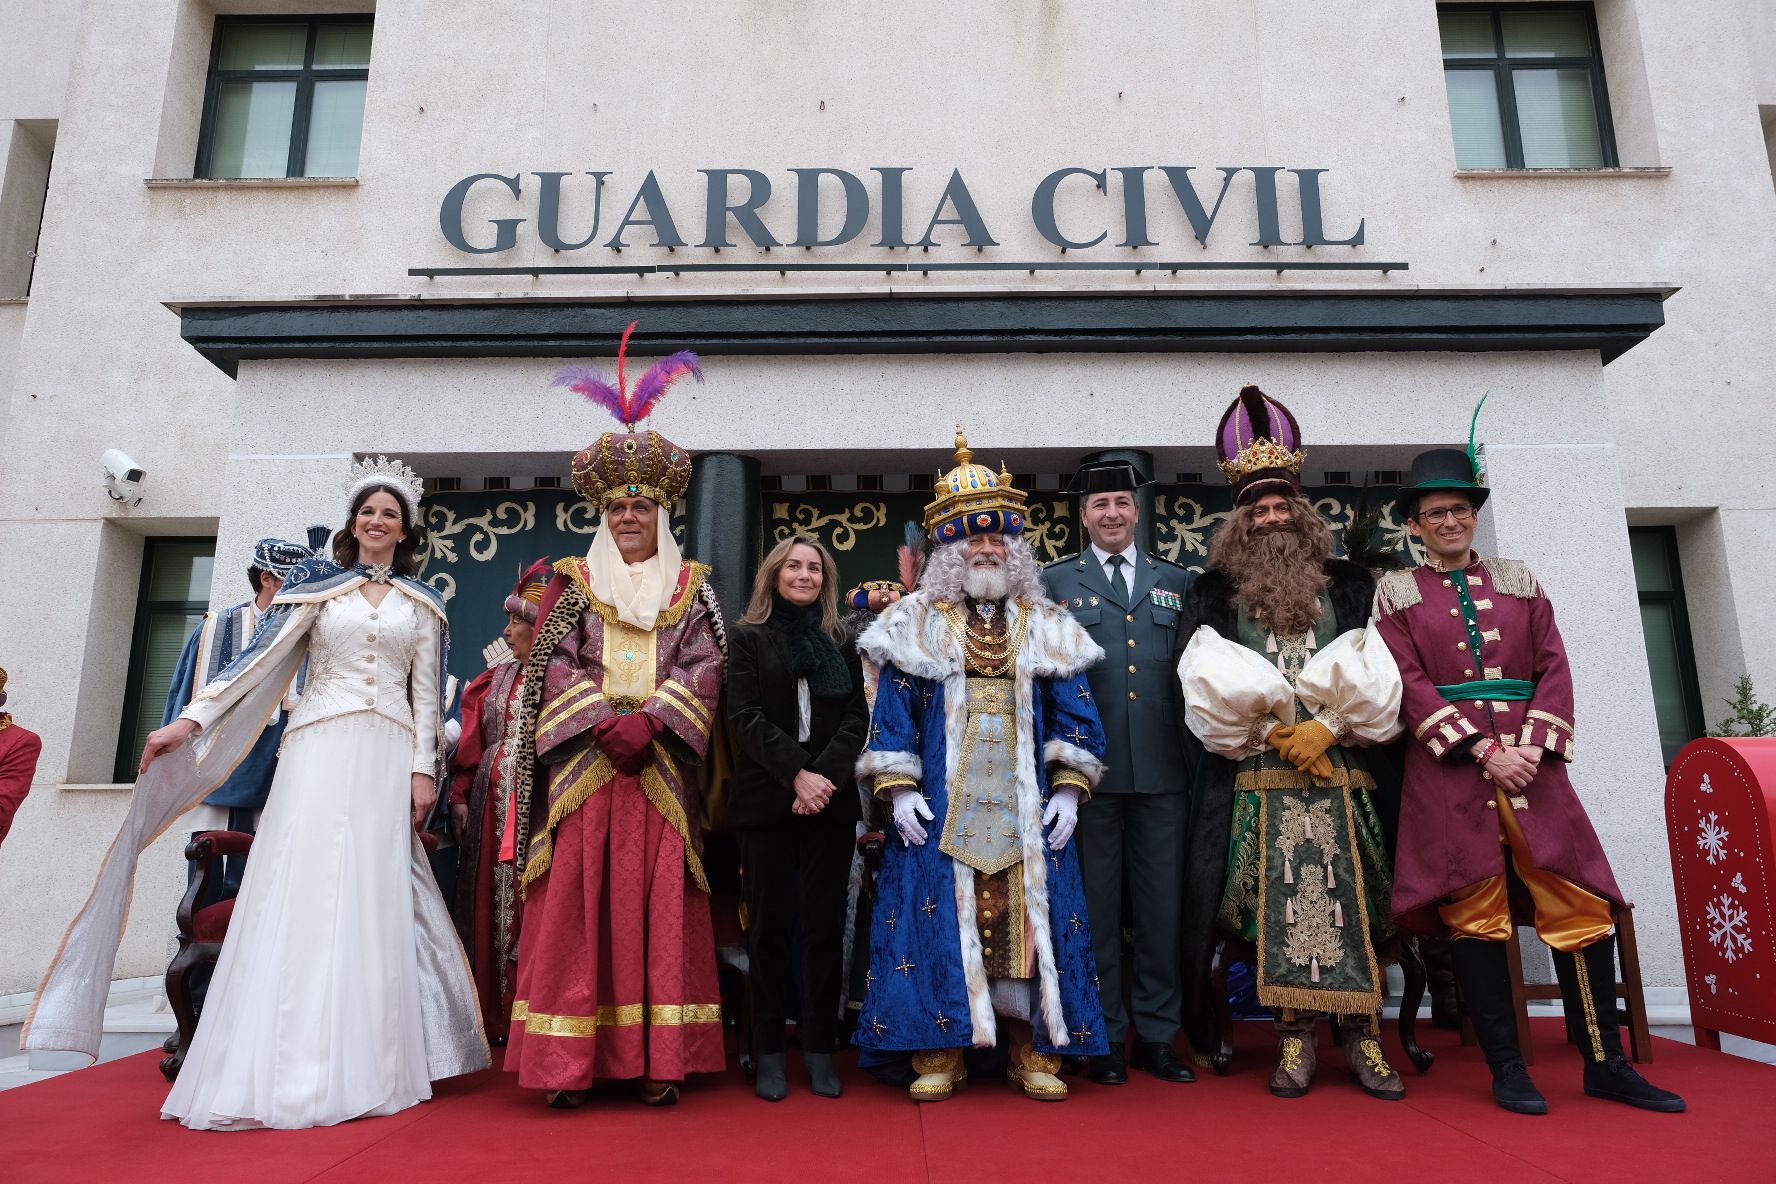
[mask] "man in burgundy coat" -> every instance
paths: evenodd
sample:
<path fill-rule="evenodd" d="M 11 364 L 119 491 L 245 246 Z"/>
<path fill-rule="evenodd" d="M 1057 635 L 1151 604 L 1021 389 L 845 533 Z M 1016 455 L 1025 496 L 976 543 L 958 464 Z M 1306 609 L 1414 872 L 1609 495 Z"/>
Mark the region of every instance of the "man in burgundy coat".
<path fill-rule="evenodd" d="M 1551 949 L 1570 1031 L 1584 1058 L 1584 1092 L 1650 1110 L 1683 1111 L 1684 1100 L 1645 1081 L 1623 1055 L 1616 1017 L 1613 906 L 1624 899 L 1567 772 L 1574 745 L 1573 679 L 1551 604 L 1530 570 L 1521 561 L 1480 557 L 1470 549 L 1479 511 L 1488 496 L 1470 452 L 1445 448 L 1417 457 L 1399 507 L 1427 553 L 1424 567 L 1383 575 L 1377 587 L 1377 624 L 1399 667 L 1404 686 L 1403 723 L 1416 740 L 1407 749 L 1391 911 L 1400 922 L 1449 933 L 1460 990 L 1493 1075 L 1493 1097 L 1503 1108 L 1525 1114 L 1547 1113 L 1547 1103 L 1528 1076 L 1517 1041 L 1505 946 L 1516 922 L 1513 900 Z"/>
<path fill-rule="evenodd" d="M 17 810 L 30 790 L 41 749 L 41 741 L 38 735 L 13 723 L 10 713 L 0 712 L 0 842 L 4 841 Z M 8 675 L 0 668 L 0 707 L 6 703 L 5 685 Z"/>

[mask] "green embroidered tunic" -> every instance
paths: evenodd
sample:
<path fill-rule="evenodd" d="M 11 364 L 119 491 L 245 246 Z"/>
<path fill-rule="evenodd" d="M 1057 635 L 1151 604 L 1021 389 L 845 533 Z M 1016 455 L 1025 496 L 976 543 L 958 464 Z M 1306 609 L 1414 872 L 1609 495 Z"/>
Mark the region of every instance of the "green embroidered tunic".
<path fill-rule="evenodd" d="M 1391 884 L 1382 825 L 1368 793 L 1376 786 L 1360 748 L 1335 744 L 1325 752 L 1334 769 L 1331 779 L 1318 779 L 1300 771 L 1271 747 L 1241 762 L 1236 776 L 1228 877 L 1219 915 L 1221 927 L 1253 944 L 1257 952 L 1258 997 L 1266 1006 L 1354 1015 L 1369 1015 L 1380 1009 L 1382 980 L 1374 947 L 1393 932 L 1387 918 Z M 1240 608 L 1237 641 L 1274 662 L 1292 686 L 1311 656 L 1337 636 L 1332 605 L 1323 594 L 1321 615 L 1312 632 L 1279 638 Z M 1314 718 L 1304 705 L 1295 700 L 1297 724 Z"/>

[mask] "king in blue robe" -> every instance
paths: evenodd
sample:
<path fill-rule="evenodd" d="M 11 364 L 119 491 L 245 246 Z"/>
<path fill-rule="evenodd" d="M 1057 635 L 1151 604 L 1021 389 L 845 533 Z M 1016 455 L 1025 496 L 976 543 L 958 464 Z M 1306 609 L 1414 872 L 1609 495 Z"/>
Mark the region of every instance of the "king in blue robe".
<path fill-rule="evenodd" d="M 946 1099 L 965 1076 L 961 1049 L 995 1046 L 1002 1022 L 1009 1036 L 1010 1077 L 1028 1096 L 1052 1101 L 1066 1097 L 1058 1056 L 1102 1055 L 1107 1048 L 1089 923 L 1076 847 L 1069 841 L 1080 801 L 1102 774 L 1105 736 L 1084 674 L 1104 653 L 1066 611 L 1046 599 L 1031 548 L 1021 536 L 1024 497 L 1005 475 L 974 464 L 959 432 L 958 467 L 940 480 L 926 521 L 936 545 L 917 592 L 892 605 L 859 639 L 860 650 L 880 671 L 869 739 L 858 765 L 859 778 L 893 806 L 899 838 L 889 840 L 877 884 L 866 995 L 855 1040 L 866 1049 L 912 1051 L 919 1076 L 910 1089 L 916 1101 Z"/>

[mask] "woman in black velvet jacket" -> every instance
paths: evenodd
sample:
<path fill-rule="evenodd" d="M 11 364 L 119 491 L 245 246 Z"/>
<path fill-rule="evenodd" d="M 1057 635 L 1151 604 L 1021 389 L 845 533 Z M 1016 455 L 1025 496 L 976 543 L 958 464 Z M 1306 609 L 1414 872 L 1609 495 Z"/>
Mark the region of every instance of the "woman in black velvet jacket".
<path fill-rule="evenodd" d="M 775 546 L 761 565 L 746 613 L 730 635 L 726 701 L 738 755 L 729 798 L 729 818 L 739 840 L 745 884 L 757 1095 L 773 1102 L 786 1097 L 784 1022 L 792 932 L 799 933 L 802 961 L 799 1040 L 816 1095 L 836 1097 L 842 1092 L 832 1064 L 841 994 L 843 928 L 860 801 L 852 770 L 868 735 L 868 711 L 859 658 L 839 622 L 837 574 L 827 549 L 811 538 L 792 537 Z"/>

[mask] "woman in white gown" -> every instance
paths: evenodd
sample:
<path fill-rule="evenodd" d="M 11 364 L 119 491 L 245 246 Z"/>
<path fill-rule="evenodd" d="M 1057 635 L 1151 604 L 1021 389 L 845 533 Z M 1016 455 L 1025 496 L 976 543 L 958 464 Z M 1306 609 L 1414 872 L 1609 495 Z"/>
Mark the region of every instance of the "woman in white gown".
<path fill-rule="evenodd" d="M 307 653 L 306 684 L 290 718 L 274 779 L 196 1035 L 162 1113 L 195 1129 L 300 1128 L 399 1111 L 431 1097 L 430 1081 L 489 1064 L 467 963 L 414 829 L 436 802 L 436 773 L 443 755 L 441 699 L 445 621 L 437 593 L 414 578 L 419 481 L 404 465 L 379 459 L 355 469 L 348 526 L 334 537 L 334 563 L 316 559 L 298 567 L 273 605 L 288 611 L 257 632 L 249 649 L 176 720 L 148 738 L 142 770 L 231 715 L 263 702 L 254 689 L 290 670 L 298 652 Z"/>

